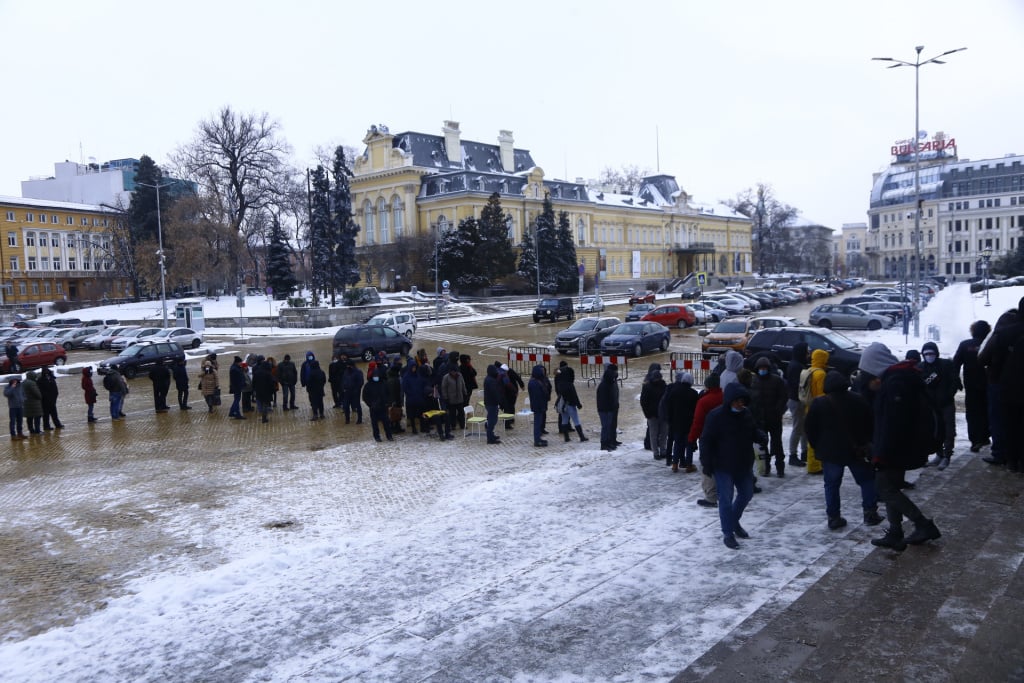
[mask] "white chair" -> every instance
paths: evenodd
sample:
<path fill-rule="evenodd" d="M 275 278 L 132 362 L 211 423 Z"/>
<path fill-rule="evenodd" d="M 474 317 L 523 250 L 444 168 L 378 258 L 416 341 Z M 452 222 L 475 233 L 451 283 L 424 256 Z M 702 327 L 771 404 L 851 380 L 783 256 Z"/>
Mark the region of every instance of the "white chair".
<path fill-rule="evenodd" d="M 475 408 L 471 405 L 465 405 L 464 410 L 466 427 L 464 433 L 464 437 L 469 436 L 471 432 L 478 437 L 484 433 L 486 417 L 475 417 Z"/>

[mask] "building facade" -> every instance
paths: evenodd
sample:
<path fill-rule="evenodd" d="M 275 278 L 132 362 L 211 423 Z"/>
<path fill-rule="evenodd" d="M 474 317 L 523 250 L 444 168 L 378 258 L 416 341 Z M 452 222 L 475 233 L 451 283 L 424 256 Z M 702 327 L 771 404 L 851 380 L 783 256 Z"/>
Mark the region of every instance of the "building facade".
<path fill-rule="evenodd" d="M 865 251 L 867 235 L 867 223 L 844 223 L 840 232 L 833 234 L 833 244 L 834 262 L 833 273 L 845 277 L 862 277 L 868 274 L 869 266 Z"/>
<path fill-rule="evenodd" d="M 111 230 L 115 214 L 112 210 L 94 205 L 0 196 L 0 214 L 3 218 L 4 233 L 0 239 L 0 289 L 5 304 L 32 304 L 42 301 L 77 301 L 127 298 L 132 295 L 130 283 L 118 275 L 115 266 L 113 236 Z"/>
<path fill-rule="evenodd" d="M 578 259 L 595 283 L 677 279 L 697 270 L 725 278 L 751 275 L 750 220 L 725 206 L 699 205 L 680 189 L 672 175 L 650 175 L 633 195 L 617 194 L 590 187 L 581 179 L 570 181 L 546 177 L 528 150 L 516 149 L 511 131 L 499 131 L 496 145 L 462 139 L 458 122 L 445 121 L 440 135 L 411 132 L 392 134 L 386 126 L 372 126 L 364 137 L 365 151 L 354 160 L 351 185 L 355 218 L 362 228 L 357 243 L 364 285 L 391 287 L 413 284 L 433 290 L 435 284 L 426 274 L 429 257 L 439 234 L 468 217 L 479 217 L 491 194 L 499 193 L 513 246 L 528 238 L 548 194 L 557 214 L 566 211 L 574 231 Z"/>
<path fill-rule="evenodd" d="M 958 279 L 977 278 L 982 257 L 1000 258 L 1015 250 L 1024 232 L 1024 157 L 1017 155 L 974 161 L 957 159 L 955 141 L 936 134 L 938 152 L 922 152 L 919 172 L 920 200 L 919 214 L 920 272 L 924 275 L 943 275 Z M 871 195 L 866 251 L 871 276 L 888 279 L 912 277 L 918 262 L 915 240 L 915 189 L 913 155 L 902 154 L 889 169 L 875 176 Z"/>

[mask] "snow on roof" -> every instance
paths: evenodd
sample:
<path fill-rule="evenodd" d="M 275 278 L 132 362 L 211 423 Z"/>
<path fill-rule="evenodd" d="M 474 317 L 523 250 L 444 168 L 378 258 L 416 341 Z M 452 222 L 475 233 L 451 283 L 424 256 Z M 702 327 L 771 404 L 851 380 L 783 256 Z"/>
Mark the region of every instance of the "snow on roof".
<path fill-rule="evenodd" d="M 629 194 L 620 194 L 600 191 L 588 188 L 588 198 L 591 202 L 607 206 L 632 208 L 654 210 L 660 210 L 660 207 L 652 203 Z"/>
<path fill-rule="evenodd" d="M 37 208 L 56 209 L 110 213 L 116 212 L 114 209 L 97 205 L 29 198 L 0 195 L 0 204 L 12 204 Z"/>
<path fill-rule="evenodd" d="M 829 227 L 823 223 L 807 217 L 805 215 L 798 211 L 795 215 L 793 219 L 790 220 L 786 227 L 796 228 L 797 227 Z M 827 228 L 831 230 L 833 228 Z"/>

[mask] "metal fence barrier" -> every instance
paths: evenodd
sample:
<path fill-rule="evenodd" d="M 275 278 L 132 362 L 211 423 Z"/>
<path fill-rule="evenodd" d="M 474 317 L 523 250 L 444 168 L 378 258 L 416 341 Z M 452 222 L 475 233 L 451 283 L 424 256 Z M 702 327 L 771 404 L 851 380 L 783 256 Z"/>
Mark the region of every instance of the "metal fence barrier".
<path fill-rule="evenodd" d="M 710 373 L 715 361 L 704 358 L 702 352 L 672 352 L 670 355 L 670 365 L 672 373 L 672 378 L 668 381 L 674 381 L 676 372 L 681 371 L 689 371 L 693 376 L 695 385 L 699 384 L 703 385 L 705 380 Z"/>
<path fill-rule="evenodd" d="M 581 354 L 579 358 L 581 369 L 581 379 L 585 379 L 589 385 L 598 383 L 601 379 L 606 365 L 616 365 L 619 369 L 619 373 L 618 378 L 620 383 L 628 378 L 628 358 L 624 355 L 618 356 Z"/>
<path fill-rule="evenodd" d="M 533 367 L 539 364 L 544 366 L 548 377 L 553 378 L 551 363 L 551 349 L 546 347 L 523 346 L 525 347 L 508 347 L 507 351 L 508 365 L 518 373 L 524 380 L 528 380 L 532 373 Z"/>

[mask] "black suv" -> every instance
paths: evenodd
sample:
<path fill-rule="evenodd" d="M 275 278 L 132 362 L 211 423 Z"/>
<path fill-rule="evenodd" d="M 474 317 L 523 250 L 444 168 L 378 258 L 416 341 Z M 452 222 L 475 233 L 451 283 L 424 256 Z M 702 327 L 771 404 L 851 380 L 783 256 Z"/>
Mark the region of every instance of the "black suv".
<path fill-rule="evenodd" d="M 575 317 L 572 299 L 567 297 L 560 298 L 545 298 L 541 299 L 533 314 L 533 319 L 534 323 L 538 323 L 542 318 L 555 322 L 560 316 L 573 321 Z"/>
<path fill-rule="evenodd" d="M 774 352 L 785 365 L 792 359 L 792 347 L 801 341 L 807 344 L 809 353 L 820 348 L 830 353 L 829 366 L 850 376 L 857 368 L 861 357 L 861 350 L 856 343 L 838 332 L 824 328 L 786 327 L 764 329 L 755 333 L 746 344 L 745 353 L 748 357 L 763 351 Z"/>
<path fill-rule="evenodd" d="M 117 356 L 101 361 L 97 367 L 97 372 L 102 375 L 108 374 L 112 370 L 116 370 L 126 378 L 130 379 L 135 377 L 139 372 L 148 371 L 159 363 L 169 365 L 185 359 L 185 353 L 181 346 L 174 342 L 140 342 L 127 347 Z"/>

